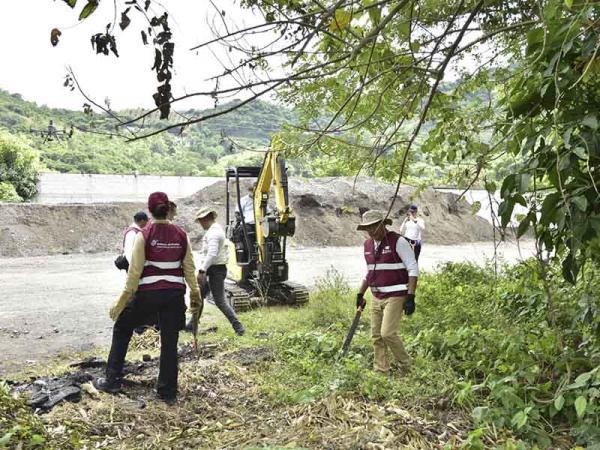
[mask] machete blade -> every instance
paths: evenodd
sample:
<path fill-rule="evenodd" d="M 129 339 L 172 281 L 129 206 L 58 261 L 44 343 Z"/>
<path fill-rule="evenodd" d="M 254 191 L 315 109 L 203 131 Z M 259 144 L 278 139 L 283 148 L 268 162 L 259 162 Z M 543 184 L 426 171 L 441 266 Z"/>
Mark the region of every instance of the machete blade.
<path fill-rule="evenodd" d="M 357 309 L 354 319 L 343 344 L 342 349 L 341 357 L 346 356 L 350 346 L 352 340 L 358 326 L 360 322 L 360 318 L 362 313 L 362 309 Z"/>

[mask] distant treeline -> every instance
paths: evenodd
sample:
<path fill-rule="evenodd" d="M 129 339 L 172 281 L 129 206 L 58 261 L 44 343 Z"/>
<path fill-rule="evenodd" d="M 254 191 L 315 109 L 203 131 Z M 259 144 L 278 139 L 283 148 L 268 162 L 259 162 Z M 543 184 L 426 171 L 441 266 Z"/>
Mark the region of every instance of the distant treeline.
<path fill-rule="evenodd" d="M 255 163 L 261 160 L 263 154 L 251 151 L 267 147 L 271 134 L 279 130 L 283 122 L 291 121 L 292 115 L 289 110 L 269 103 L 258 101 L 204 123 L 192 125 L 181 132 L 177 130 L 134 142 L 127 142 L 113 133 L 128 134 L 128 130 L 115 128 L 117 122 L 106 114 L 88 113 L 63 109 L 50 108 L 26 101 L 19 95 L 0 90 L 0 132 L 15 135 L 40 153 L 40 160 L 47 169 L 71 173 L 108 173 L 125 174 L 130 173 L 176 175 L 221 175 L 225 165 Z M 63 129 L 68 134 L 73 127 L 72 138 L 54 139 L 44 142 L 45 133 L 51 120 L 61 136 Z M 158 120 L 158 115 L 150 115 L 144 122 L 144 132 L 156 130 L 169 124 Z M 140 109 L 119 111 L 119 116 L 125 119 L 133 118 L 145 112 Z M 189 110 L 180 113 L 189 118 L 207 113 L 200 110 Z M 31 133 L 37 129 L 42 133 Z M 224 108 L 232 103 L 217 108 Z"/>

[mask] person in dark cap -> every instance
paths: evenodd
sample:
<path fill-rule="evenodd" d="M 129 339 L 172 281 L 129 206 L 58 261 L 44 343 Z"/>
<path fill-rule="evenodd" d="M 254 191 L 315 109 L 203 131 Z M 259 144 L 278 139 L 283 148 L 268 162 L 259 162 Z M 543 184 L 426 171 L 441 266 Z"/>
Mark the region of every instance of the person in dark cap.
<path fill-rule="evenodd" d="M 128 265 L 131 260 L 135 238 L 140 231 L 145 227 L 149 220 L 147 214 L 142 211 L 138 211 L 133 217 L 133 223 L 126 228 L 123 235 L 123 254 L 127 260 Z"/>
<path fill-rule="evenodd" d="M 134 329 L 148 322 L 148 317 L 158 316 L 161 347 L 158 380 L 156 386 L 158 397 L 169 404 L 174 403 L 177 395 L 178 377 L 178 363 L 177 348 L 179 332 L 185 326 L 185 298 L 186 284 L 190 287 L 190 305 L 193 314 L 201 308 L 201 298 L 196 276 L 190 241 L 185 231 L 168 221 L 169 199 L 164 192 L 153 192 L 148 199 L 148 207 L 153 219 L 136 237 L 124 291 L 110 309 L 109 315 L 115 322 L 113 330 L 112 342 L 106 369 L 106 377 L 94 380 L 94 386 L 103 392 L 116 393 L 120 391 L 123 375 L 123 367 L 130 340 Z"/>
<path fill-rule="evenodd" d="M 400 234 L 408 240 L 414 251 L 416 260 L 418 260 L 421 251 L 422 241 L 422 234 L 425 229 L 425 224 L 423 219 L 418 216 L 418 206 L 412 203 L 408 208 L 407 215 L 400 228 Z"/>

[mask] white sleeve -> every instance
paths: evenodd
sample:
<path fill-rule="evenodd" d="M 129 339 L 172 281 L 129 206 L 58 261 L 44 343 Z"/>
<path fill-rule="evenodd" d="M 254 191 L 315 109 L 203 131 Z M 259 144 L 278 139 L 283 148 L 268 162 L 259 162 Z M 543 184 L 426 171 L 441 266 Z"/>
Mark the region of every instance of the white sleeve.
<path fill-rule="evenodd" d="M 407 219 L 405 218 L 400 227 L 400 234 L 403 235 L 405 234 L 406 230 Z"/>
<path fill-rule="evenodd" d="M 218 255 L 219 251 L 220 243 L 223 238 L 220 233 L 212 232 L 209 230 L 206 237 L 207 245 L 207 250 L 205 259 L 201 266 L 201 270 L 206 271 L 211 266 L 213 261 Z"/>
<path fill-rule="evenodd" d="M 236 208 L 235 206 L 235 211 L 238 212 L 240 212 L 240 210 L 239 206 L 240 204 L 241 206 L 241 210 L 242 214 L 244 213 L 247 207 L 247 204 L 249 200 L 249 198 L 246 194 L 245 196 L 241 197 L 239 205 L 237 204 L 239 203 L 235 202 Z"/>
<path fill-rule="evenodd" d="M 417 218 L 417 222 L 416 224 L 420 229 L 421 231 L 425 230 L 425 226 L 424 221 L 422 218 Z"/>
<path fill-rule="evenodd" d="M 123 252 L 129 263 L 131 264 L 132 260 L 134 242 L 136 237 L 138 233 L 132 230 L 130 230 L 130 231 L 126 233 L 124 241 Z"/>
<path fill-rule="evenodd" d="M 400 237 L 397 242 L 396 250 L 402 261 L 406 267 L 409 276 L 418 277 L 419 271 L 417 262 L 415 258 L 414 252 L 412 248 L 405 238 Z"/>

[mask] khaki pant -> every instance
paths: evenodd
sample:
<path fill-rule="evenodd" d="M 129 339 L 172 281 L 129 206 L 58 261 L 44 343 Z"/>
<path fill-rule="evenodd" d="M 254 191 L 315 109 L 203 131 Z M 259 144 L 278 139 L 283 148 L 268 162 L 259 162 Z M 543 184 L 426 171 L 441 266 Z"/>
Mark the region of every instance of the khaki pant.
<path fill-rule="evenodd" d="M 410 358 L 405 349 L 399 334 L 399 329 L 400 323 L 403 313 L 403 308 L 406 297 L 391 297 L 383 299 L 372 298 L 371 307 L 371 328 L 374 350 L 374 370 L 380 371 L 385 373 L 389 372 L 390 367 L 386 354 L 386 349 L 390 349 L 397 362 L 402 366 L 406 367 L 410 366 Z"/>

